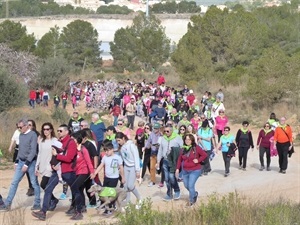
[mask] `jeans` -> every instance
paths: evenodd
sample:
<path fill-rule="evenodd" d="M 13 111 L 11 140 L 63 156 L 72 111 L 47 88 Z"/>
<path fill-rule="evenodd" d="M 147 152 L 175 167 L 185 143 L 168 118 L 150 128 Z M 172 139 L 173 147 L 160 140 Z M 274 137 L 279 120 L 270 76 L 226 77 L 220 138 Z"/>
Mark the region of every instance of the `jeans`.
<path fill-rule="evenodd" d="M 185 187 L 189 192 L 189 199 L 190 203 L 194 203 L 194 198 L 196 194 L 195 189 L 195 184 L 197 180 L 201 174 L 201 170 L 193 170 L 191 171 L 183 170 L 183 182 Z"/>
<path fill-rule="evenodd" d="M 75 172 L 69 172 L 65 173 L 62 173 L 62 177 L 63 179 L 70 187 L 72 195 L 72 202 L 71 206 L 75 207 L 77 211 L 77 212 L 81 212 L 81 206 L 82 208 L 81 201 L 81 197 L 80 193 L 79 188 L 77 185 L 76 180 L 77 178 Z"/>
<path fill-rule="evenodd" d="M 11 205 L 17 191 L 17 190 L 19 183 L 22 179 L 25 173 L 23 171 L 22 173 L 22 168 L 25 164 L 25 161 L 19 160 L 18 164 L 17 164 L 12 182 L 10 188 L 7 199 L 6 198 L 5 204 L 6 206 L 10 206 Z M 29 165 L 27 169 L 28 172 L 30 177 L 30 181 L 34 190 L 34 206 L 40 206 L 40 201 L 41 203 L 40 196 L 40 186 L 38 185 L 37 178 L 35 175 L 35 166 L 36 162 L 34 159 Z"/>
<path fill-rule="evenodd" d="M 113 123 L 114 127 L 116 127 L 118 123 L 118 116 L 114 116 L 114 122 Z"/>
<path fill-rule="evenodd" d="M 54 196 L 53 195 L 53 191 L 54 189 L 57 185 L 59 181 L 59 179 L 56 171 L 53 171 L 51 177 L 50 177 L 46 186 L 44 190 L 44 197 L 42 206 L 42 210 L 45 214 L 46 213 L 50 205 L 50 202 Z"/>
<path fill-rule="evenodd" d="M 270 153 L 270 148 L 266 148 L 261 146 L 259 148 L 259 155 L 261 166 L 264 167 L 264 155 L 266 152 L 267 163 L 267 167 L 271 166 L 270 165 L 271 160 Z"/>
<path fill-rule="evenodd" d="M 35 100 L 34 99 L 30 99 L 29 101 L 29 105 L 33 108 L 35 108 Z"/>
<path fill-rule="evenodd" d="M 167 188 L 167 194 L 170 198 L 171 197 L 173 196 L 173 192 L 172 190 L 173 188 L 175 193 L 180 192 L 180 189 L 177 180 L 175 176 L 175 172 L 171 173 L 170 170 L 169 163 L 168 161 L 164 159 L 163 162 L 163 169 L 165 177 L 165 180 Z"/>
<path fill-rule="evenodd" d="M 222 152 L 224 162 L 225 166 L 225 173 L 228 173 L 226 174 L 230 173 L 230 165 L 231 157 L 226 156 L 228 155 L 228 152 Z"/>
<path fill-rule="evenodd" d="M 134 129 L 134 125 L 135 115 L 127 115 L 128 122 L 129 126 L 129 128 L 133 130 Z"/>

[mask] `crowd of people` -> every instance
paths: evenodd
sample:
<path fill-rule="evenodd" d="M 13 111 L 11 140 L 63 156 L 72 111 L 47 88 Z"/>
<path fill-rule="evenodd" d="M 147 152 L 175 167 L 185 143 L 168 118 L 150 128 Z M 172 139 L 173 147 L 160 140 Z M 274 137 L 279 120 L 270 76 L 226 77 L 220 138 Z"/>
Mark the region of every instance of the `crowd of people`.
<path fill-rule="evenodd" d="M 239 169 L 246 170 L 248 149 L 254 148 L 253 134 L 249 128 L 249 121 L 243 121 L 241 127 L 234 136 L 230 131 L 229 119 L 225 112 L 224 95 L 221 89 L 214 95 L 208 91 L 199 99 L 186 85 L 180 90 L 165 85 L 166 81 L 163 74 L 159 74 L 156 82 L 148 83 L 144 80 L 136 85 L 129 81 L 116 84 L 110 81 L 106 82 L 86 82 L 82 93 L 80 82 L 71 84 L 70 93 L 80 92 L 78 100 L 89 95 L 91 99 L 95 99 L 95 93 L 99 93 L 100 107 L 107 107 L 113 117 L 113 123 L 106 126 L 97 113 L 92 113 L 90 122 L 80 116 L 75 103 L 73 113 L 68 123 L 60 125 L 56 130 L 52 124 L 48 122 L 43 123 L 38 133 L 34 120 L 21 119 L 16 125 L 16 130 L 13 135 L 9 151 L 14 151 L 15 172 L 8 195 L 4 202 L 0 200 L 0 210 L 10 210 L 14 198 L 20 181 L 25 173 L 28 179 L 29 188 L 28 195 L 34 195 L 34 203 L 32 207 L 32 216 L 45 221 L 47 212 L 55 210 L 59 200 L 53 193 L 54 188 L 60 183 L 64 184 L 63 193 L 69 186 L 72 196 L 70 207 L 66 213 L 74 220 L 80 220 L 88 208 L 97 207 L 96 198 L 86 191 L 94 184 L 102 185 L 113 188 L 119 186 L 127 191 L 126 203 L 131 203 L 131 192 L 136 198 L 136 208 L 140 207 L 142 196 L 136 185 L 136 181 L 142 182 L 148 169 L 150 176 L 148 187 L 152 187 L 156 185 L 161 188 L 166 187 L 166 194 L 163 198 L 164 201 L 177 200 L 181 198 L 181 191 L 178 182 L 182 182 L 189 193 L 187 207 L 191 207 L 197 202 L 198 193 L 194 186 L 201 175 L 207 176 L 212 170 L 210 162 L 218 152 L 222 152 L 224 163 L 224 177 L 230 176 L 230 161 L 238 152 Z M 285 175 L 288 165 L 288 158 L 293 152 L 293 140 L 291 127 L 286 122 L 286 118 L 282 117 L 278 120 L 273 112 L 258 134 L 256 145 L 259 151 L 260 171 L 270 171 L 271 156 L 278 155 L 279 161 L 279 172 Z M 40 196 L 40 187 L 45 191 L 42 203 Z M 104 215 L 111 215 L 111 211 L 105 209 Z M 137 128 L 135 121 L 136 116 L 140 117 Z M 37 99 L 31 99 L 31 106 L 33 107 Z M 62 102 L 64 109 L 69 97 L 65 97 L 66 103 Z M 99 174 L 104 169 L 104 180 Z M 263 158 L 266 154 L 266 164 Z M 62 94 L 67 96 L 67 91 Z M 114 89 L 113 93 L 107 93 Z M 44 96 L 45 92 L 39 95 Z"/>

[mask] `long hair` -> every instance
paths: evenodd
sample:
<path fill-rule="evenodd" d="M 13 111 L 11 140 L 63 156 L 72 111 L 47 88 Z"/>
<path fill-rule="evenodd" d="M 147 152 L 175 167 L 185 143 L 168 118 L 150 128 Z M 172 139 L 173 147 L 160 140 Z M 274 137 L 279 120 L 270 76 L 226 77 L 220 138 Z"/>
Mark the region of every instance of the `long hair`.
<path fill-rule="evenodd" d="M 40 135 L 42 143 L 43 142 L 45 141 L 46 137 L 43 130 L 45 126 L 49 126 L 49 127 L 51 130 L 51 138 L 56 137 L 53 125 L 49 122 L 44 123 L 41 127 L 41 130 Z"/>

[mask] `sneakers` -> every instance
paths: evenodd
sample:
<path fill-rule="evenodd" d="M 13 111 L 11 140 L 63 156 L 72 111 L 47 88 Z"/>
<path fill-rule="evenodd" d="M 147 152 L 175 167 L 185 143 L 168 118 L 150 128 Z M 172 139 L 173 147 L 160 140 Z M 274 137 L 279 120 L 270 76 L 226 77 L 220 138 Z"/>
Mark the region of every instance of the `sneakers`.
<path fill-rule="evenodd" d="M 267 171 L 271 171 L 271 168 L 269 167 L 267 167 Z"/>
<path fill-rule="evenodd" d="M 208 175 L 208 172 L 204 172 L 203 175 L 206 175 L 204 176 Z"/>
<path fill-rule="evenodd" d="M 97 205 L 95 204 L 89 204 L 85 207 L 88 208 L 97 208 Z"/>
<path fill-rule="evenodd" d="M 31 207 L 31 210 L 41 210 L 41 206 L 39 205 L 33 205 L 35 206 Z"/>
<path fill-rule="evenodd" d="M 161 181 L 158 186 L 159 188 L 164 187 L 164 185 Z"/>
<path fill-rule="evenodd" d="M 34 211 L 32 212 L 32 216 L 33 216 L 43 221 L 47 220 L 46 219 L 46 213 L 45 213 L 41 210 L 39 211 Z"/>
<path fill-rule="evenodd" d="M 34 196 L 34 189 L 33 188 L 29 188 L 26 194 L 28 196 Z"/>
<path fill-rule="evenodd" d="M 182 178 L 178 178 L 177 181 L 179 182 L 183 182 L 183 179 Z"/>
<path fill-rule="evenodd" d="M 84 204 L 84 206 L 82 206 L 81 213 L 86 213 L 87 212 L 87 208 Z"/>
<path fill-rule="evenodd" d="M 106 210 L 103 212 L 104 217 L 105 216 L 107 216 L 112 215 L 112 211 Z"/>
<path fill-rule="evenodd" d="M 72 205 L 65 213 L 68 215 L 72 215 L 75 214 L 75 209 Z"/>
<path fill-rule="evenodd" d="M 266 168 L 263 166 L 261 166 L 259 170 L 260 171 L 262 171 Z"/>
<path fill-rule="evenodd" d="M 169 196 L 167 195 L 162 199 L 165 201 L 171 201 L 173 199 Z"/>
<path fill-rule="evenodd" d="M 62 193 L 59 198 L 59 200 L 66 200 L 67 198 L 66 194 L 64 193 Z"/>
<path fill-rule="evenodd" d="M 0 211 L 10 211 L 11 207 L 10 205 L 6 206 L 4 203 L 0 205 Z"/>
<path fill-rule="evenodd" d="M 151 187 L 155 185 L 155 183 L 151 182 L 149 182 L 148 187 Z"/>
<path fill-rule="evenodd" d="M 242 168 L 243 171 L 246 171 L 246 168 Z"/>
<path fill-rule="evenodd" d="M 282 172 L 282 174 L 286 174 L 286 170 L 282 170 L 281 174 Z"/>
<path fill-rule="evenodd" d="M 198 196 L 198 192 L 196 190 L 195 195 L 193 199 L 193 203 L 196 203 Z"/>
<path fill-rule="evenodd" d="M 227 177 L 231 174 L 229 172 L 225 172 L 224 177 Z"/>
<path fill-rule="evenodd" d="M 50 201 L 50 205 L 48 209 L 48 211 L 54 211 L 59 201 L 58 199 L 55 199 Z"/>
<path fill-rule="evenodd" d="M 74 220 L 79 220 L 83 219 L 83 217 L 82 213 L 78 212 L 77 212 L 69 219 Z"/>
<path fill-rule="evenodd" d="M 180 192 L 175 192 L 174 196 L 174 200 L 176 200 L 180 199 Z"/>
<path fill-rule="evenodd" d="M 242 165 L 239 165 L 239 169 L 242 169 L 243 168 Z"/>

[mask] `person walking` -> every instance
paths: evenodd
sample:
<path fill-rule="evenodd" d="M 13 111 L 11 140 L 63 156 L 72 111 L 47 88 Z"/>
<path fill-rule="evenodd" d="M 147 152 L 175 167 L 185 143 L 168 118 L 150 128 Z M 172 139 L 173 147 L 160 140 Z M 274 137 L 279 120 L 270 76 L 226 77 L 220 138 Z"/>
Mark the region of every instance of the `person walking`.
<path fill-rule="evenodd" d="M 135 181 L 140 178 L 140 162 L 138 150 L 136 146 L 133 142 L 133 141 L 128 139 L 128 138 L 125 134 L 121 132 L 117 132 L 116 135 L 116 139 L 120 147 L 120 153 L 122 158 L 124 162 L 124 178 L 126 181 L 124 185 L 124 189 L 127 191 L 127 195 L 126 202 L 130 204 L 130 193 L 132 192 L 135 196 L 137 199 L 138 203 L 137 208 L 141 202 L 141 197 L 139 192 L 135 186 Z"/>
<path fill-rule="evenodd" d="M 281 117 L 279 121 L 279 123 L 278 127 L 276 127 L 274 135 L 274 146 L 276 146 L 278 152 L 279 162 L 279 169 L 280 167 L 279 173 L 281 173 L 285 174 L 288 166 L 288 152 L 292 150 L 293 144 L 292 130 L 290 126 L 286 123 L 286 119 L 285 117 Z"/>
<path fill-rule="evenodd" d="M 221 149 L 224 163 L 225 167 L 225 172 L 224 177 L 225 177 L 229 176 L 230 172 L 230 164 L 231 158 L 228 153 L 230 148 L 231 144 L 235 142 L 235 139 L 233 135 L 231 134 L 230 133 L 230 127 L 226 126 L 225 128 L 224 126 L 224 133 L 221 137 L 217 147 L 217 152 L 220 148 Z"/>
<path fill-rule="evenodd" d="M 183 141 L 182 137 L 173 131 L 173 126 L 167 125 L 164 129 L 164 135 L 158 140 L 159 147 L 158 151 L 156 168 L 159 169 L 160 167 L 159 163 L 163 157 L 163 168 L 162 168 L 164 172 L 167 189 L 167 193 L 163 200 L 165 201 L 169 201 L 173 199 L 177 200 L 180 199 L 180 189 L 176 178 L 175 177 L 175 173 L 177 161 L 179 155 L 180 149 L 183 145 Z M 173 194 L 173 189 L 174 191 L 174 197 Z"/>
<path fill-rule="evenodd" d="M 246 170 L 247 158 L 248 151 L 250 147 L 251 147 L 253 151 L 254 147 L 252 135 L 251 131 L 248 129 L 249 123 L 248 121 L 243 121 L 242 126 L 237 132 L 235 140 L 238 148 L 239 154 L 239 169 Z"/>
<path fill-rule="evenodd" d="M 159 123 L 155 123 L 153 126 L 153 130 L 150 134 L 148 139 L 147 140 L 144 148 L 143 151 L 147 151 L 150 150 L 150 180 L 151 180 L 148 185 L 148 187 L 151 187 L 155 185 L 156 181 L 156 172 L 157 156 L 159 147 L 158 140 L 162 135 L 161 135 L 160 131 L 160 127 L 161 127 Z M 150 127 L 148 123 L 149 129 Z"/>
<path fill-rule="evenodd" d="M 104 139 L 104 135 L 106 130 L 104 122 L 101 120 L 98 113 L 93 113 L 92 116 L 92 121 L 90 125 L 90 128 L 96 136 L 97 140 L 97 151 L 99 158 L 100 156 L 100 150 L 102 143 Z"/>
<path fill-rule="evenodd" d="M 264 158 L 264 154 L 266 154 L 267 170 L 268 171 L 272 170 L 270 168 L 271 159 L 270 148 L 271 144 L 270 139 L 274 136 L 274 132 L 271 128 L 271 125 L 267 122 L 266 124 L 265 122 L 264 128 L 260 130 L 257 140 L 257 148 L 259 151 L 259 157 L 261 166 L 259 170 L 262 171 L 265 169 Z"/>
<path fill-rule="evenodd" d="M 202 150 L 203 149 L 205 151 L 208 157 L 204 160 L 204 163 L 202 167 L 204 176 L 205 175 L 208 175 L 209 172 L 211 172 L 211 169 L 209 157 L 211 155 L 213 148 L 212 140 L 213 136 L 213 132 L 211 128 L 210 128 L 207 120 L 204 120 L 202 123 L 201 127 L 198 131 L 198 143 Z"/>
<path fill-rule="evenodd" d="M 34 189 L 34 202 L 32 210 L 36 210 L 40 209 L 40 188 L 38 184 L 36 175 L 35 174 L 35 168 L 36 160 L 35 158 L 37 154 L 37 136 L 35 132 L 31 130 L 28 124 L 28 120 L 22 118 L 18 123 L 18 127 L 21 133 L 19 137 L 19 151 L 16 159 L 14 168 L 15 172 L 12 181 L 8 195 L 3 205 L 0 206 L 0 210 L 7 211 L 11 209 L 11 205 L 17 191 L 19 183 L 22 179 L 25 173 L 28 172 L 32 186 Z"/>
<path fill-rule="evenodd" d="M 186 206 L 193 206 L 197 200 L 198 194 L 198 193 L 195 189 L 195 184 L 201 174 L 201 163 L 207 158 L 207 154 L 206 153 L 201 147 L 196 144 L 195 138 L 192 134 L 188 134 L 184 136 L 184 144 L 183 148 L 180 153 L 176 166 L 176 170 L 175 175 L 177 178 L 179 175 L 179 170 L 182 166 L 183 176 L 183 182 L 185 187 L 189 192 L 189 200 Z"/>
<path fill-rule="evenodd" d="M 121 176 L 121 181 L 123 184 L 125 183 L 123 161 L 120 155 L 114 153 L 114 147 L 112 143 L 110 142 L 106 142 L 108 143 L 103 143 L 103 148 L 105 152 L 105 156 L 103 158 L 100 165 L 97 167 L 93 174 L 91 174 L 91 180 L 92 178 L 93 180 L 104 167 L 104 178 L 103 187 L 108 187 L 113 188 L 117 187 L 117 185 L 119 180 L 119 176 Z M 108 210 L 105 210 L 103 214 L 108 215 L 112 214 L 112 212 Z M 112 208 L 113 204 L 110 204 L 109 207 Z"/>
<path fill-rule="evenodd" d="M 135 97 L 133 96 L 131 96 L 130 101 L 126 106 L 126 113 L 129 125 L 129 127 L 132 131 L 134 128 L 134 123 L 135 117 L 137 106 L 136 107 Z"/>

